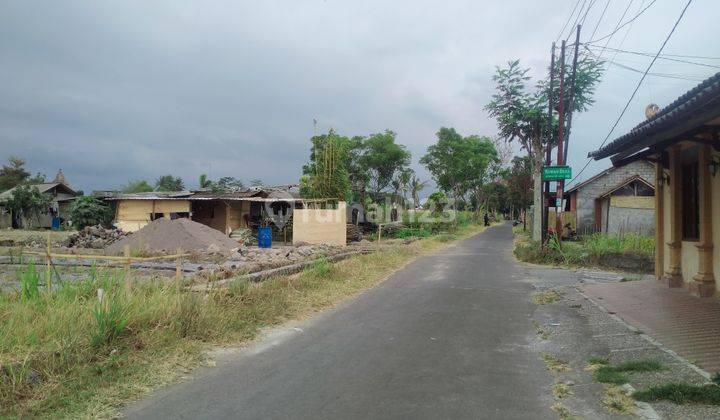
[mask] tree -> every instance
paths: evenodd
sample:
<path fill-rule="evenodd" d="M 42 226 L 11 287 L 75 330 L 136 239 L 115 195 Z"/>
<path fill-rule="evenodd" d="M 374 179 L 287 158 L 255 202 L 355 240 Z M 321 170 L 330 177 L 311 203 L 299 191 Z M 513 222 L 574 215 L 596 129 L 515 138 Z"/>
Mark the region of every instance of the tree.
<path fill-rule="evenodd" d="M 155 191 L 180 191 L 184 190 L 184 183 L 180 177 L 174 177 L 169 174 L 160 177 L 156 180 L 155 185 Z"/>
<path fill-rule="evenodd" d="M 497 67 L 493 80 L 496 84 L 496 92 L 485 108 L 496 120 L 500 137 L 509 141 L 517 140 L 532 158 L 534 203 L 534 221 L 540 221 L 542 217 L 541 174 L 544 158 L 545 147 L 552 147 L 552 142 L 548 140 L 548 132 L 552 133 L 551 138 L 555 138 L 558 123 L 555 114 L 552 119 L 552 127 L 548 127 L 548 95 L 550 88 L 549 79 L 535 84 L 535 89 L 531 90 L 526 85 L 530 79 L 527 68 L 521 68 L 519 60 L 508 61 L 506 68 Z M 566 109 L 576 112 L 586 111 L 592 103 L 592 94 L 601 77 L 601 63 L 589 57 L 582 57 L 578 62 L 575 86 L 571 89 L 567 83 Z M 541 223 L 533 223 L 533 239 L 540 240 L 541 234 Z M 558 83 L 553 83 L 553 98 L 558 98 Z M 561 67 L 559 64 L 555 70 L 557 76 Z M 575 97 L 570 107 L 569 97 Z"/>
<path fill-rule="evenodd" d="M 132 193 L 149 192 L 153 191 L 153 187 L 145 180 L 130 180 L 127 184 L 121 187 L 121 191 L 124 193 Z"/>
<path fill-rule="evenodd" d="M 311 137 L 312 144 L 310 162 L 303 167 L 304 175 L 301 179 L 301 195 L 310 198 L 332 198 L 346 201 L 350 200 L 350 183 L 347 168 L 347 152 L 349 143 L 347 137 L 339 136 L 332 129 L 325 135 Z"/>
<path fill-rule="evenodd" d="M 365 139 L 362 146 L 363 153 L 359 158 L 359 163 L 367 172 L 371 192 L 377 197 L 389 186 L 395 175 L 410 164 L 411 155 L 404 146 L 395 143 L 396 134 L 389 130 L 387 130 L 383 133 L 374 134 Z"/>
<path fill-rule="evenodd" d="M 47 213 L 50 209 L 52 198 L 50 195 L 41 193 L 37 187 L 26 185 L 19 185 L 14 189 L 10 198 L 3 204 L 13 213 L 13 217 L 18 221 L 21 227 L 26 227 L 25 223 L 30 218 L 34 216 L 39 225 L 40 221 L 40 215 Z"/>
<path fill-rule="evenodd" d="M 420 200 L 419 193 L 423 190 L 426 185 L 428 181 L 420 181 L 413 173 L 409 186 L 412 197 L 414 204 L 414 208 L 420 208 Z"/>
<path fill-rule="evenodd" d="M 264 186 L 264 181 L 258 178 L 255 178 L 250 180 L 250 185 L 254 187 L 260 187 Z"/>
<path fill-rule="evenodd" d="M 443 127 L 437 132 L 438 142 L 428 148 L 427 154 L 419 160 L 430 172 L 439 188 L 452 195 L 454 200 L 458 202 L 463 199 L 467 191 L 478 192 L 485 181 L 487 167 L 490 162 L 497 160 L 497 153 L 491 140 L 487 137 L 472 136 L 464 137 L 456 132 L 454 128 L 448 128 Z"/>
<path fill-rule="evenodd" d="M 9 165 L 3 165 L 0 171 L 0 192 L 8 190 L 25 182 L 31 175 L 24 167 L 26 161 L 23 159 L 16 156 L 10 156 L 8 160 Z"/>
<path fill-rule="evenodd" d="M 414 171 L 409 168 L 404 168 L 399 172 L 391 182 L 391 184 L 393 191 L 393 199 L 399 202 L 406 203 L 407 199 L 406 197 L 409 186 L 411 180 L 414 175 Z"/>
<path fill-rule="evenodd" d="M 532 162 L 530 156 L 517 157 L 517 156 L 513 158 L 511 167 L 508 176 L 508 198 L 512 207 L 519 210 L 526 212 L 533 202 L 532 187 Z M 525 227 L 525 218 L 522 219 Z"/>
<path fill-rule="evenodd" d="M 244 188 L 244 183 L 240 180 L 229 176 L 221 177 L 216 183 L 217 187 L 222 190 L 226 191 L 230 191 L 237 190 Z"/>
<path fill-rule="evenodd" d="M 432 210 L 433 214 L 437 214 L 442 213 L 445 209 L 448 200 L 447 196 L 444 192 L 440 191 L 436 191 L 429 195 L 426 204 L 425 208 Z"/>
<path fill-rule="evenodd" d="M 199 178 L 199 188 L 211 188 L 213 184 L 213 182 L 208 178 L 207 174 L 201 174 Z"/>
<path fill-rule="evenodd" d="M 103 202 L 91 196 L 82 196 L 75 199 L 70 206 L 68 211 L 69 217 L 75 227 L 81 229 L 87 226 L 99 225 L 110 226 L 113 218 L 113 213 L 111 208 Z"/>

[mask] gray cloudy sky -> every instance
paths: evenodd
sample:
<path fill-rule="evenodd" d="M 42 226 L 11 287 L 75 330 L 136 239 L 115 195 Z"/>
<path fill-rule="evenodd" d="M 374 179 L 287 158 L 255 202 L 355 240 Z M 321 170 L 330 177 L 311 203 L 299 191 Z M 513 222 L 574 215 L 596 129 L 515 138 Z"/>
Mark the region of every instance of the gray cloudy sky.
<path fill-rule="evenodd" d="M 313 118 L 317 118 L 319 132 L 332 127 L 344 135 L 364 135 L 391 128 L 413 154 L 413 165 L 424 178 L 429 175 L 416 164 L 440 126 L 453 126 L 462 133 L 494 135 L 496 128 L 483 109 L 491 94 L 493 66 L 517 57 L 539 77 L 548 65 L 549 48 L 573 8 L 576 0 L 516 1 L 345 1 L 333 0 L 271 1 L 15 1 L 7 1 L 0 6 L 0 133 L 3 156 L 18 155 L 27 159 L 29 168 L 51 176 L 62 167 L 72 185 L 83 190 L 116 188 L 132 178 L 153 180 L 166 172 L 181 176 L 193 188 L 200 173 L 210 172 L 212 177 L 233 176 L 243 179 L 259 178 L 270 184 L 297 182 L 313 130 Z M 587 113 L 575 117 L 570 162 L 577 169 L 585 163 L 585 155 L 602 141 L 641 75 L 611 65 L 596 95 L 597 104 Z M 664 53 L 720 57 L 719 1 L 695 0 Z M 656 52 L 684 5 L 686 0 L 658 0 L 635 23 L 612 38 L 610 46 L 637 51 Z M 640 122 L 646 103 L 666 104 L 698 82 L 649 77 L 614 134 L 619 135 Z M 659 60 L 653 71 L 705 78 L 718 69 Z M 595 38 L 611 32 L 630 0 L 611 0 Z M 583 40 L 587 39 L 607 0 L 597 0 L 588 14 Z M 616 62 L 643 69 L 651 58 L 618 54 Z M 627 15 L 631 16 L 652 0 L 634 0 Z M 593 162 L 582 178 L 610 164 Z M 703 61 L 718 66 L 720 60 Z"/>

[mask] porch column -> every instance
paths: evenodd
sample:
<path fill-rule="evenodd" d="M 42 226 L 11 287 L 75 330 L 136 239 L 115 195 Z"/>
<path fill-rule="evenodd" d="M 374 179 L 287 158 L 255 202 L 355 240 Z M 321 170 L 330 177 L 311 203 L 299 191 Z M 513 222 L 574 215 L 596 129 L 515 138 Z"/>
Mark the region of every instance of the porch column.
<path fill-rule="evenodd" d="M 655 235 L 655 275 L 658 280 L 662 279 L 664 270 L 664 192 L 666 187 L 659 182 L 663 176 L 662 152 L 658 160 L 655 165 Z"/>
<path fill-rule="evenodd" d="M 682 228 L 681 215 L 682 196 L 681 185 L 681 150 L 679 144 L 668 149 L 669 157 L 670 183 L 670 219 L 669 240 L 667 244 L 669 248 L 669 266 L 663 279 L 669 287 L 681 287 L 683 283 L 681 265 Z"/>
<path fill-rule="evenodd" d="M 711 149 L 709 145 L 700 146 L 698 164 L 699 210 L 699 218 L 700 240 L 696 246 L 698 250 L 698 272 L 693 278 L 693 282 L 690 283 L 690 290 L 692 294 L 703 297 L 712 296 L 715 291 L 715 281 L 713 271 L 713 263 L 712 259 L 713 251 L 712 228 L 711 175 L 708 169 L 708 164 L 711 158 Z"/>

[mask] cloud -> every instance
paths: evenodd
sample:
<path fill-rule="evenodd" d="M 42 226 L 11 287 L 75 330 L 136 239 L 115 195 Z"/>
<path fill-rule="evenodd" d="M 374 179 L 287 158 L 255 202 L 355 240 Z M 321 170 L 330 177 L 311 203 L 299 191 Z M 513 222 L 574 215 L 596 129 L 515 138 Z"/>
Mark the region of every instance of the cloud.
<path fill-rule="evenodd" d="M 52 175 L 62 167 L 73 185 L 86 190 L 115 188 L 131 179 L 154 179 L 166 173 L 182 176 L 192 186 L 201 173 L 278 183 L 296 182 L 307 156 L 314 117 L 321 131 L 332 127 L 344 135 L 364 135 L 391 128 L 413 154 L 415 163 L 434 140 L 440 126 L 455 126 L 461 133 L 494 135 L 496 128 L 483 109 L 492 93 L 491 76 L 495 66 L 517 57 L 539 78 L 546 69 L 550 46 L 571 9 L 572 2 L 461 1 L 444 4 L 432 1 L 356 2 L 312 0 L 301 2 L 234 2 L 118 1 L 96 2 L 14 2 L 4 5 L 0 20 L 0 131 L 4 154 L 27 158 L 30 169 Z M 612 68 L 598 91 L 596 107 L 575 119 L 570 158 L 574 167 L 584 164 L 584 154 L 598 145 L 639 76 Z M 689 54 L 719 55 L 710 32 L 718 32 L 712 18 L 719 6 L 710 0 L 694 2 L 667 51 Z M 624 48 L 652 51 L 658 47 L 680 9 L 669 4 L 653 6 L 630 30 Z M 694 84 L 650 79 L 615 135 L 637 123 L 646 102 L 667 103 Z M 623 9 L 612 4 L 597 33 L 609 32 Z M 710 73 L 705 69 L 679 67 L 672 72 Z M 588 14 L 588 23 L 599 19 L 600 6 Z M 429 175 L 416 163 L 422 178 Z"/>

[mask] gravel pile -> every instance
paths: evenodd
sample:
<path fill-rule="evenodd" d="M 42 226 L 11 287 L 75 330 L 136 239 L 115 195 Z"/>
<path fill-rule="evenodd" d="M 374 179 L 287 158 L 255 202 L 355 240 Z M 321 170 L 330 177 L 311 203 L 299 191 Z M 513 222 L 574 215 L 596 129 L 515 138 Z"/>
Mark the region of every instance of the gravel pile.
<path fill-rule="evenodd" d="M 99 225 L 95 226 L 88 226 L 76 233 L 70 236 L 67 241 L 67 247 L 102 249 L 111 244 L 125 237 L 127 234 L 121 230 L 117 229 L 106 229 Z"/>
<path fill-rule="evenodd" d="M 174 253 L 178 249 L 185 251 L 204 251 L 218 253 L 230 252 L 240 248 L 238 242 L 228 237 L 221 232 L 210 227 L 184 218 L 173 220 L 161 218 L 149 223 L 137 232 L 107 246 L 105 250 L 108 255 L 119 255 L 123 253 L 123 249 L 127 244 L 132 251 L 144 251 Z"/>

